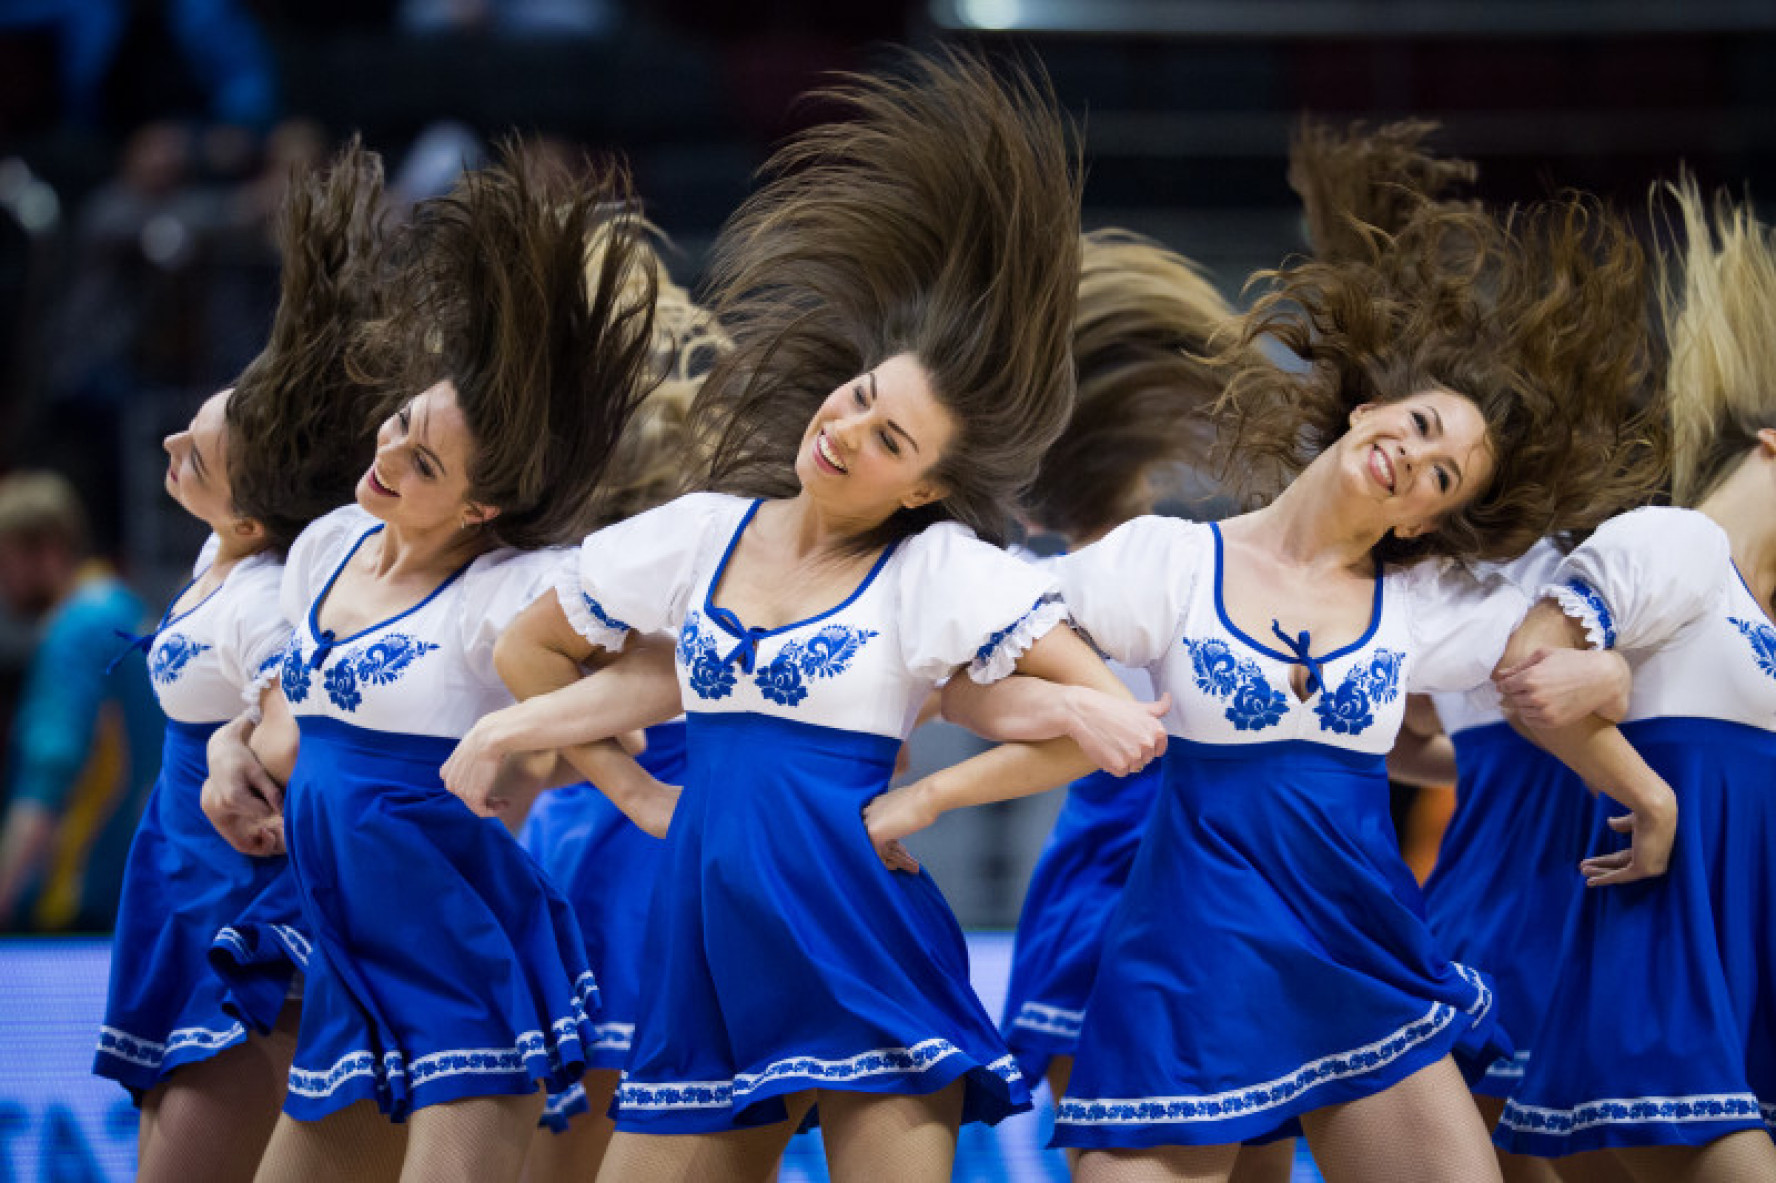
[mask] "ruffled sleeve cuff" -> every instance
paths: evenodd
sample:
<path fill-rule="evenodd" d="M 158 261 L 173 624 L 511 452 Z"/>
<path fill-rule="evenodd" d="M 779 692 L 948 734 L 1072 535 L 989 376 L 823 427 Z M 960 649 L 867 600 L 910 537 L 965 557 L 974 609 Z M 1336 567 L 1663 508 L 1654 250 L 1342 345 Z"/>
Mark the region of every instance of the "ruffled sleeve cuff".
<path fill-rule="evenodd" d="M 1016 621 L 993 634 L 977 651 L 968 668 L 969 677 L 978 684 L 987 685 L 1001 680 L 1015 672 L 1016 663 L 1034 643 L 1068 616 L 1066 605 L 1058 597 L 1048 596 L 1039 600 Z"/>
<path fill-rule="evenodd" d="M 1589 645 L 1594 649 L 1614 649 L 1617 637 L 1615 623 L 1608 606 L 1601 595 L 1587 583 L 1577 578 L 1571 578 L 1561 583 L 1551 584 L 1541 590 L 1543 597 L 1554 599 L 1565 614 L 1583 626 Z"/>
<path fill-rule="evenodd" d="M 555 590 L 566 619 L 576 632 L 593 644 L 612 653 L 621 652 L 631 629 L 629 625 L 608 614 L 598 602 L 583 591 L 577 573 L 570 568 L 562 573 L 555 581 Z"/>

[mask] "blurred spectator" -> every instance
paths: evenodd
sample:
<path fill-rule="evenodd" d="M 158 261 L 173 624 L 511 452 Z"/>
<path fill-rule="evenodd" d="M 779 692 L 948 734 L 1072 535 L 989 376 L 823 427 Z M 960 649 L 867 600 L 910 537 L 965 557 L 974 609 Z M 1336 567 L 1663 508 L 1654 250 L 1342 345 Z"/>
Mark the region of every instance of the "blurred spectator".
<path fill-rule="evenodd" d="M 511 38 L 557 37 L 597 37 L 610 34 L 617 24 L 618 6 L 615 0 L 401 0 L 398 10 L 398 23 L 404 31 L 422 35 L 455 34 L 486 31 Z"/>
<path fill-rule="evenodd" d="M 114 923 L 125 855 L 158 766 L 158 748 L 165 723 L 154 698 L 140 647 L 125 647 L 147 618 L 143 603 L 102 563 L 88 556 L 84 515 L 72 486 L 58 475 L 20 472 L 0 480 L 0 594 L 11 611 L 42 622 L 41 635 L 14 725 L 6 765 L 8 795 L 0 837 L 0 927 L 33 931 L 105 931 Z"/>

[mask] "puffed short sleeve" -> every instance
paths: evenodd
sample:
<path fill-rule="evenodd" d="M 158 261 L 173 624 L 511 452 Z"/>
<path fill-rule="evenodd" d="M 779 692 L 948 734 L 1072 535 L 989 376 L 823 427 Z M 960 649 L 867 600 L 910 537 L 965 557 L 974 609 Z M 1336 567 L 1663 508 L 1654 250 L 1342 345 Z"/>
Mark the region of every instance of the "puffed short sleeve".
<path fill-rule="evenodd" d="M 229 616 L 220 632 L 219 661 L 229 683 L 240 686 L 243 704 L 250 708 L 256 707 L 264 689 L 277 675 L 278 662 L 287 643 L 292 627 L 279 605 L 284 566 L 269 554 L 247 559 L 228 581 L 226 607 Z"/>
<path fill-rule="evenodd" d="M 468 668 L 477 679 L 494 686 L 503 685 L 493 665 L 494 646 L 503 631 L 519 613 L 551 590 L 564 563 L 571 561 L 572 548 L 547 548 L 535 551 L 497 550 L 478 557 L 464 574 L 458 612 L 464 656 Z"/>
<path fill-rule="evenodd" d="M 1125 666 L 1145 668 L 1159 660 L 1176 640 L 1196 579 L 1213 565 L 1213 535 L 1207 526 L 1174 518 L 1144 516 L 1122 524 L 1099 541 L 1055 562 L 1054 567 L 1073 621 L 1102 653 Z"/>
<path fill-rule="evenodd" d="M 566 620 L 588 641 L 611 652 L 620 651 L 630 630 L 651 633 L 675 630 L 685 617 L 701 563 L 717 561 L 750 502 L 722 494 L 696 492 L 591 534 L 578 549 L 576 561 L 560 570 L 555 587 Z"/>
<path fill-rule="evenodd" d="M 295 626 L 307 619 L 309 609 L 356 541 L 377 524 L 377 519 L 354 503 L 335 510 L 309 524 L 293 542 L 284 563 L 279 602 L 281 614 Z"/>
<path fill-rule="evenodd" d="M 1066 609 L 1059 601 L 1057 584 L 1050 572 L 978 539 L 969 529 L 950 521 L 933 525 L 901 543 L 905 550 L 896 563 L 898 626 L 904 660 L 914 676 L 938 682 L 965 664 L 975 682 L 990 683 L 1010 674 L 1025 650 L 1066 616 Z"/>
<path fill-rule="evenodd" d="M 1721 593 L 1731 556 L 1729 538 L 1711 519 L 1693 510 L 1651 506 L 1624 514 L 1608 521 L 1568 556 L 1541 593 L 1556 600 L 1568 615 L 1582 624 L 1592 647 L 1636 649 L 1659 645 L 1688 623 L 1707 612 Z"/>
<path fill-rule="evenodd" d="M 1410 619 L 1406 682 L 1410 692 L 1431 694 L 1469 691 L 1486 683 L 1531 603 L 1531 597 L 1500 568 L 1473 570 L 1451 560 L 1431 559 L 1389 574 L 1389 593 L 1405 595 Z"/>

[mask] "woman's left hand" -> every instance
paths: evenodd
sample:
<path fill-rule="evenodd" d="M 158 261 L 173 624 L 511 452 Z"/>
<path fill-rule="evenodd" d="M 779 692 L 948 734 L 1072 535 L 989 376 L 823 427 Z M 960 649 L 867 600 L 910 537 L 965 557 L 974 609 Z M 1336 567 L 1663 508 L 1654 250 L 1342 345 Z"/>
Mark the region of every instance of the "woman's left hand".
<path fill-rule="evenodd" d="M 1611 719 L 1621 719 L 1631 685 L 1631 675 L 1625 659 L 1614 651 L 1558 649 L 1536 649 L 1525 663 L 1496 673 L 1494 680 L 1506 712 L 1531 729 L 1567 727 L 1594 713 Z"/>
<path fill-rule="evenodd" d="M 496 736 L 502 711 L 495 711 L 479 720 L 460 740 L 440 770 L 445 786 L 480 816 L 493 816 L 503 806 L 497 788 L 506 754 Z"/>
<path fill-rule="evenodd" d="M 886 792 L 870 801 L 863 809 L 863 819 L 879 858 L 888 869 L 917 874 L 921 866 L 906 849 L 900 839 L 929 827 L 936 819 L 937 813 L 930 803 L 925 781 L 921 780 Z"/>

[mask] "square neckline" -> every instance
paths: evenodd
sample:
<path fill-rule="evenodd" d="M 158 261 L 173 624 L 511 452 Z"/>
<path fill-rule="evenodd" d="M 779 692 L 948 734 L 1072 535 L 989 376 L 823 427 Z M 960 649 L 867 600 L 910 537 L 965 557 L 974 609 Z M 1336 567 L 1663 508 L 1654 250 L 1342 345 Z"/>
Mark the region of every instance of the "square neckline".
<path fill-rule="evenodd" d="M 1214 577 L 1212 582 L 1215 611 L 1222 625 L 1236 640 L 1262 655 L 1289 666 L 1303 665 L 1314 676 L 1316 666 L 1321 666 L 1363 649 L 1374 637 L 1380 626 L 1384 605 L 1385 575 L 1379 560 L 1375 560 L 1371 612 L 1368 626 L 1358 639 L 1321 656 L 1288 654 L 1278 651 L 1249 636 L 1232 621 L 1226 610 L 1223 592 L 1225 558 L 1223 536 L 1218 522 L 1209 522 L 1214 544 Z M 1288 695 L 1295 707 L 1305 706 L 1322 696 L 1328 688 L 1323 676 L 1316 676 L 1320 687 L 1304 698 L 1298 697 L 1289 679 Z M 1280 621 L 1273 618 L 1273 627 L 1281 631 Z"/>
<path fill-rule="evenodd" d="M 900 538 L 890 542 L 855 589 L 838 604 L 817 614 L 768 629 L 746 626 L 736 613 L 715 604 L 714 600 L 735 549 L 765 499 L 756 497 L 748 508 L 735 529 L 706 587 L 704 605 L 705 615 L 736 640 L 753 643 L 826 620 L 849 608 L 872 584 L 898 547 Z"/>
<path fill-rule="evenodd" d="M 323 588 L 311 603 L 307 616 L 307 623 L 312 642 L 324 649 L 332 649 L 348 644 L 376 631 L 394 624 L 424 608 L 461 577 L 479 556 L 472 558 L 457 568 L 418 602 L 396 614 L 371 624 L 345 638 L 335 638 L 330 630 L 322 630 L 319 626 L 318 615 L 341 574 L 366 540 L 384 529 L 386 523 L 377 522 L 359 535 L 336 566 Z"/>

